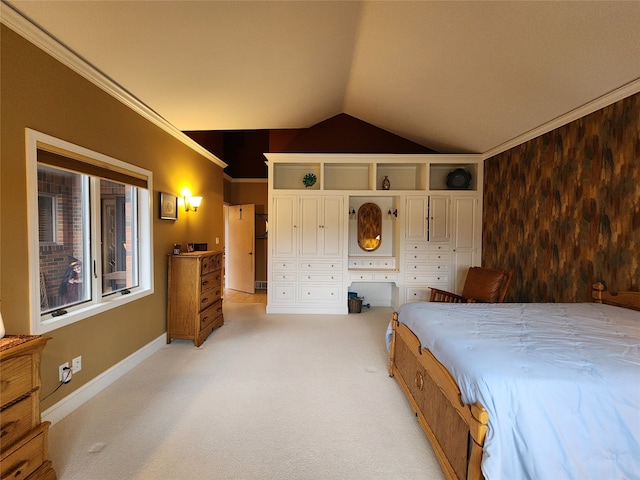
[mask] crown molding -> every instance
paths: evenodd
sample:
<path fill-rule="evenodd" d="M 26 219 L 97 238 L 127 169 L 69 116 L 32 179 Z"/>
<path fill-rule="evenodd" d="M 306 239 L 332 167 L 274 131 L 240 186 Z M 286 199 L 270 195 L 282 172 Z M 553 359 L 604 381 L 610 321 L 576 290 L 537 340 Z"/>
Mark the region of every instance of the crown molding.
<path fill-rule="evenodd" d="M 20 13 L 3 0 L 0 4 L 0 22 L 8 27 L 66 66 L 103 90 L 110 95 L 196 152 L 224 169 L 227 164 L 193 140 L 125 89 L 58 40 L 42 29 Z"/>
<path fill-rule="evenodd" d="M 483 161 L 487 159 L 542 135 L 592 113 L 625 98 L 640 92 L 640 77 L 623 86 L 615 90 L 595 99 L 540 126 L 514 138 L 482 154 Z"/>

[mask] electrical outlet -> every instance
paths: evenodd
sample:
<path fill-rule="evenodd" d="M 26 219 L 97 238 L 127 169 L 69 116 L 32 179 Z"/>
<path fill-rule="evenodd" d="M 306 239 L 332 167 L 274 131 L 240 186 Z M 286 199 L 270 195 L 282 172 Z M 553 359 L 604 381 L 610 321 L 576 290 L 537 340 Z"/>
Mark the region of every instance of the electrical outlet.
<path fill-rule="evenodd" d="M 82 356 L 77 356 L 79 357 L 75 357 L 72 361 L 72 370 L 74 374 L 82 370 Z"/>
<path fill-rule="evenodd" d="M 72 374 L 69 372 L 65 371 L 69 369 L 69 364 L 70 363 L 66 362 L 65 363 L 59 366 L 59 381 L 62 382 L 68 379 L 68 376 Z"/>

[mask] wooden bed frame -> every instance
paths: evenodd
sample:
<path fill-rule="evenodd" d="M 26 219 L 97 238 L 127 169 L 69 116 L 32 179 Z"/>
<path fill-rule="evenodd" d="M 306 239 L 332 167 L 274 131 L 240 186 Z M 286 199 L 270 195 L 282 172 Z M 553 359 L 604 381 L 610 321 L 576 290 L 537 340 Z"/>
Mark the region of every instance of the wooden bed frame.
<path fill-rule="evenodd" d="M 454 380 L 444 366 L 426 349 L 422 349 L 420 342 L 414 333 L 406 326 L 398 322 L 398 314 L 394 311 L 392 320 L 393 334 L 390 349 L 389 375 L 395 379 L 407 397 L 420 425 L 428 437 L 447 479 L 483 480 L 481 468 L 483 447 L 488 425 L 488 412 L 479 402 L 468 406 L 462 403 L 460 390 Z M 640 292 L 621 292 L 617 294 L 608 293 L 602 283 L 593 284 L 592 297 L 595 302 L 609 304 L 640 311 Z"/>

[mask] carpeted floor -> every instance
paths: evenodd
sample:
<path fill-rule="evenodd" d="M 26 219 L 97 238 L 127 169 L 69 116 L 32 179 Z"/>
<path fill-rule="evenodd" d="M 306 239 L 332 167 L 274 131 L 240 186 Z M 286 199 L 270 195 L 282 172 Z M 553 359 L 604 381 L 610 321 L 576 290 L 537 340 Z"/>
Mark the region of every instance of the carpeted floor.
<path fill-rule="evenodd" d="M 50 452 L 59 480 L 156 479 L 215 479 L 384 480 L 443 479 L 440 467 L 403 394 L 393 379 L 388 377 L 384 334 L 392 313 L 390 308 L 375 308 L 351 315 L 265 315 L 263 303 L 225 303 L 225 326 L 215 331 L 199 349 L 192 342 L 175 340 L 51 428 L 49 438 Z"/>

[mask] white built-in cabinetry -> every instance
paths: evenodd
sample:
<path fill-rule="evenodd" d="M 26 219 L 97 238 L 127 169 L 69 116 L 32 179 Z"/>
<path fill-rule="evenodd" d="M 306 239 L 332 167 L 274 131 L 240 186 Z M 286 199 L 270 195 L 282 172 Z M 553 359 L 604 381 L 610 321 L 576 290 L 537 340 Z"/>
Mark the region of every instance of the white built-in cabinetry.
<path fill-rule="evenodd" d="M 396 307 L 405 302 L 428 300 L 430 286 L 460 292 L 468 266 L 479 265 L 481 256 L 482 160 L 478 155 L 361 155 L 339 154 L 266 154 L 269 168 L 268 313 L 348 313 L 348 292 L 354 287 L 373 292 L 364 302 Z M 374 252 L 366 252 L 354 246 L 355 213 L 359 205 L 368 202 L 378 203 L 383 213 L 383 234 L 381 248 Z M 450 190 L 446 184 L 446 177 L 453 169 L 463 167 L 472 174 L 471 184 L 464 190 Z M 305 186 L 302 178 L 311 173 L 318 179 L 313 185 Z M 383 189 L 382 180 L 386 177 L 392 182 L 388 190 Z"/>

